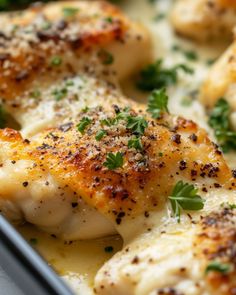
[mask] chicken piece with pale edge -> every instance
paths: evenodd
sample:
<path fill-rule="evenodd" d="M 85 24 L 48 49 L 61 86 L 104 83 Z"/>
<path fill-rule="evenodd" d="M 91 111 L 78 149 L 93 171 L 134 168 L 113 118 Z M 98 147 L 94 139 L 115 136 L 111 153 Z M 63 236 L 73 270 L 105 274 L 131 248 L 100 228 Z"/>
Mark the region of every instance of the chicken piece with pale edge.
<path fill-rule="evenodd" d="M 233 28 L 236 24 L 236 2 L 233 0 L 177 0 L 172 12 L 171 16 L 171 20 L 175 30 L 179 35 L 198 41 L 202 42 L 206 42 L 214 40 L 219 40 L 221 43 L 223 39 L 227 40 L 231 40 L 233 36 Z"/>
<path fill-rule="evenodd" d="M 0 96 L 5 109 L 9 112 L 20 125 L 25 136 L 31 136 L 46 127 L 53 126 L 74 114 L 73 107 L 77 112 L 91 104 L 96 106 L 97 96 L 107 95 L 103 91 L 101 83 L 106 83 L 117 87 L 117 82 L 122 80 L 152 59 L 150 35 L 142 25 L 129 21 L 117 7 L 103 1 L 69 1 L 44 5 L 36 5 L 20 13 L 9 13 L 1 15 L 0 22 L 1 31 L 0 40 L 5 45 L 0 47 Z M 74 78 L 74 86 L 70 80 Z"/>

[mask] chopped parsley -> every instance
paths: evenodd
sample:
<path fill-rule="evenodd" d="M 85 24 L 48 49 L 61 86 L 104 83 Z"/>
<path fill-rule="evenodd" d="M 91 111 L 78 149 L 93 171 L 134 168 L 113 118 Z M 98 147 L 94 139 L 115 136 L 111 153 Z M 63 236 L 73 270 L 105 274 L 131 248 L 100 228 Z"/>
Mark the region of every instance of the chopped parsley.
<path fill-rule="evenodd" d="M 156 119 L 160 118 L 162 113 L 165 112 L 169 112 L 168 109 L 167 105 L 168 103 L 168 97 L 166 93 L 166 89 L 164 88 L 163 88 L 159 90 L 154 90 L 151 94 L 148 99 L 148 106 L 147 111 L 152 114 L 152 118 Z"/>
<path fill-rule="evenodd" d="M 141 90 L 146 91 L 152 91 L 152 90 L 164 88 L 170 85 L 176 84 L 178 81 L 178 71 L 181 70 L 186 73 L 189 74 L 193 74 L 193 69 L 184 64 L 179 64 L 169 68 L 164 68 L 163 65 L 163 60 L 159 59 L 155 63 L 151 64 L 146 67 L 141 71 L 139 79 L 137 83 L 137 87 Z"/>
<path fill-rule="evenodd" d="M 101 49 L 100 51 L 99 49 L 98 56 L 101 60 L 101 62 L 105 65 L 110 65 L 114 62 L 114 58 L 112 54 L 107 51 L 103 49 Z"/>
<path fill-rule="evenodd" d="M 63 9 L 63 13 L 64 17 L 68 18 L 71 17 L 75 16 L 79 11 L 79 9 L 74 7 L 64 7 Z"/>
<path fill-rule="evenodd" d="M 222 207 L 233 210 L 234 209 L 236 209 L 236 204 L 232 204 L 228 202 L 224 203 L 222 203 L 221 206 Z"/>
<path fill-rule="evenodd" d="M 109 169 L 110 170 L 114 170 L 118 168 L 122 167 L 124 162 L 122 153 L 118 152 L 115 154 L 114 154 L 110 152 L 110 154 L 109 152 L 106 158 L 106 160 L 103 165 Z"/>
<path fill-rule="evenodd" d="M 214 130 L 215 136 L 219 144 L 224 152 L 227 152 L 231 150 L 236 150 L 236 132 L 231 129 L 230 122 L 230 107 L 227 101 L 223 98 L 219 99 L 211 113 L 210 116 L 208 123 Z"/>
<path fill-rule="evenodd" d="M 164 13 L 160 13 L 156 15 L 153 19 L 155 22 L 158 22 L 164 19 L 166 16 Z"/>
<path fill-rule="evenodd" d="M 109 23 L 112 23 L 113 22 L 113 18 L 109 16 L 110 17 L 106 17 L 104 20 Z"/>
<path fill-rule="evenodd" d="M 137 135 L 143 135 L 148 125 L 148 123 L 145 119 L 144 117 L 138 116 L 134 117 L 132 116 L 128 116 L 127 121 L 127 128 L 132 130 L 133 133 Z"/>
<path fill-rule="evenodd" d="M 35 90 L 31 92 L 30 91 L 30 96 L 35 99 L 36 99 L 40 98 L 41 94 L 40 90 L 37 89 Z"/>
<path fill-rule="evenodd" d="M 96 134 L 95 138 L 98 142 L 99 141 L 108 133 L 104 130 L 103 129 L 99 130 Z"/>
<path fill-rule="evenodd" d="M 128 148 L 135 148 L 137 150 L 142 150 L 143 148 L 143 146 L 140 138 L 139 137 L 135 137 L 133 138 L 128 141 Z"/>
<path fill-rule="evenodd" d="M 62 58 L 59 56 L 55 56 L 53 57 L 52 57 L 51 61 L 51 65 L 54 66 L 60 66 L 62 63 Z"/>
<path fill-rule="evenodd" d="M 0 128 L 5 128 L 6 126 L 7 119 L 6 118 L 6 113 L 3 107 L 2 106 L 1 104 L 0 106 Z"/>
<path fill-rule="evenodd" d="M 229 264 L 219 262 L 215 261 L 211 261 L 213 262 L 209 263 L 205 270 L 205 274 L 209 274 L 208 273 L 213 271 L 215 272 L 218 272 L 224 274 L 228 273 L 231 269 L 231 265 Z"/>
<path fill-rule="evenodd" d="M 104 250 L 106 253 L 110 253 L 114 251 L 114 250 L 113 246 L 106 246 L 104 249 Z"/>
<path fill-rule="evenodd" d="M 58 90 L 60 89 L 55 89 L 52 94 L 53 94 L 56 101 L 59 101 L 66 97 L 66 96 L 68 92 L 67 88 L 61 88 L 63 89 Z"/>
<path fill-rule="evenodd" d="M 82 134 L 84 134 L 84 132 L 87 126 L 91 124 L 92 120 L 87 117 L 83 117 L 85 118 L 82 118 L 80 122 L 77 126 L 78 131 Z"/>
<path fill-rule="evenodd" d="M 179 181 L 175 186 L 172 192 L 171 196 L 169 196 L 169 198 L 174 215 L 177 219 L 179 223 L 180 221 L 181 210 L 193 210 L 195 211 L 203 209 L 204 205 L 204 201 L 198 194 L 197 196 L 198 189 L 194 188 L 193 184 L 183 183 L 183 181 Z"/>
<path fill-rule="evenodd" d="M 172 50 L 178 52 L 182 53 L 186 58 L 187 59 L 191 61 L 195 61 L 198 60 L 198 55 L 195 51 L 191 50 L 182 50 L 184 49 L 179 46 L 180 45 L 175 44 L 172 46 Z"/>

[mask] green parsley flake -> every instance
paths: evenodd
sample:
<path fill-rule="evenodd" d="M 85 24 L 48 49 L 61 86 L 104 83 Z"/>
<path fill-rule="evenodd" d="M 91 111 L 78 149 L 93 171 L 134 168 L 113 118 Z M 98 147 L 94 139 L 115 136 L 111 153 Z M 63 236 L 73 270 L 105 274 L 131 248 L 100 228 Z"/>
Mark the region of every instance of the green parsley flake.
<path fill-rule="evenodd" d="M 54 90 L 53 93 L 54 96 L 56 101 L 59 101 L 66 97 L 66 96 L 68 92 L 67 88 L 63 88 L 59 90 L 58 89 Z"/>
<path fill-rule="evenodd" d="M 33 91 L 30 93 L 30 96 L 35 99 L 37 99 L 41 97 L 41 92 L 37 89 Z"/>
<path fill-rule="evenodd" d="M 96 134 L 95 138 L 98 142 L 99 141 L 108 133 L 104 130 L 103 129 L 99 130 Z"/>
<path fill-rule="evenodd" d="M 229 264 L 219 262 L 215 261 L 211 261 L 213 262 L 209 263 L 205 270 L 205 274 L 208 274 L 210 272 L 218 272 L 224 274 L 228 273 L 231 269 L 231 265 Z"/>
<path fill-rule="evenodd" d="M 166 93 L 166 89 L 164 88 L 159 90 L 154 90 L 151 94 L 148 99 L 148 107 L 147 111 L 152 114 L 152 118 L 156 119 L 160 118 L 162 113 L 166 112 L 169 113 L 167 105 L 168 103 L 168 97 Z"/>
<path fill-rule="evenodd" d="M 114 58 L 112 54 L 107 51 L 103 49 L 102 49 L 98 52 L 98 56 L 101 60 L 104 65 L 109 65 L 113 64 L 114 60 Z"/>
<path fill-rule="evenodd" d="M 205 201 L 198 195 L 197 196 L 198 189 L 194 188 L 193 184 L 183 183 L 183 181 L 179 181 L 175 186 L 169 199 L 171 203 L 172 210 L 174 214 L 174 215 L 177 219 L 179 223 L 180 221 L 180 217 L 182 209 L 183 210 L 191 210 L 195 211 L 203 209 Z"/>
<path fill-rule="evenodd" d="M 91 124 L 92 120 L 87 117 L 83 117 L 85 118 L 82 118 L 80 122 L 77 126 L 78 131 L 82 134 L 84 134 L 84 132 L 87 126 Z"/>
<path fill-rule="evenodd" d="M 135 137 L 133 138 L 128 141 L 128 148 L 135 148 L 137 150 L 142 150 L 143 148 L 143 146 L 140 138 L 139 137 Z"/>
<path fill-rule="evenodd" d="M 106 253 L 110 253 L 114 251 L 114 250 L 113 246 L 106 246 L 104 249 L 104 250 Z"/>
<path fill-rule="evenodd" d="M 134 134 L 139 135 L 143 135 L 145 131 L 145 130 L 148 126 L 148 122 L 146 121 L 144 117 L 139 116 L 133 117 L 135 116 L 128 116 L 127 121 L 127 129 L 131 129 Z"/>
<path fill-rule="evenodd" d="M 170 68 L 164 68 L 163 65 L 163 60 L 159 59 L 155 63 L 151 64 L 146 67 L 141 71 L 139 79 L 137 83 L 137 87 L 141 90 L 146 91 L 152 91 L 152 90 L 165 88 L 170 85 L 176 84 L 178 81 L 178 71 L 181 70 L 187 74 L 193 74 L 193 69 L 188 66 L 184 64 L 179 64 Z"/>
<path fill-rule="evenodd" d="M 79 9 L 74 7 L 64 7 L 63 10 L 63 14 L 65 18 L 74 17 L 79 11 Z"/>
<path fill-rule="evenodd" d="M 227 101 L 223 98 L 219 99 L 211 113 L 210 116 L 208 123 L 214 130 L 215 135 L 218 142 L 224 152 L 227 152 L 231 150 L 236 150 L 236 132 L 231 129 L 230 122 L 230 111 L 231 113 L 230 107 Z"/>
<path fill-rule="evenodd" d="M 54 66 L 60 66 L 62 63 L 62 58 L 59 56 L 54 56 L 51 60 L 51 65 Z"/>
<path fill-rule="evenodd" d="M 115 154 L 114 154 L 110 152 L 110 154 L 109 152 L 106 158 L 106 160 L 103 165 L 109 169 L 110 170 L 114 170 L 118 168 L 120 168 L 122 167 L 124 162 L 122 153 L 118 152 Z"/>

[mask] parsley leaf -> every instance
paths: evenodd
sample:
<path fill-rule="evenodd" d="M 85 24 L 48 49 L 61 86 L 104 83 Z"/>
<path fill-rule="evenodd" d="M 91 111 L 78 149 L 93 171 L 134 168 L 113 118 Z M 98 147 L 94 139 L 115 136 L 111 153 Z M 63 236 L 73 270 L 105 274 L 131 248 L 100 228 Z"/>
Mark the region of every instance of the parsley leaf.
<path fill-rule="evenodd" d="M 123 166 L 123 162 L 124 162 L 122 153 L 118 152 L 116 154 L 110 153 L 109 152 L 106 158 L 106 160 L 103 165 L 109 169 L 110 170 L 114 170 Z"/>
<path fill-rule="evenodd" d="M 80 122 L 77 126 L 78 131 L 82 134 L 84 134 L 84 132 L 86 128 L 90 123 L 91 125 L 91 119 L 87 118 L 89 117 L 86 117 L 82 118 Z"/>
<path fill-rule="evenodd" d="M 178 222 L 180 222 L 181 209 L 182 210 L 193 210 L 195 211 L 203 209 L 204 205 L 204 201 L 198 194 L 197 196 L 198 189 L 195 189 L 193 185 L 187 183 L 183 183 L 183 181 L 179 181 L 175 186 L 172 192 L 171 196 L 169 196 L 169 201 L 170 199 L 172 209 L 175 217 L 177 217 Z"/>
<path fill-rule="evenodd" d="M 211 261 L 213 262 L 209 263 L 205 270 L 205 274 L 206 274 L 212 271 L 217 272 L 223 273 L 223 274 L 227 273 L 231 270 L 231 266 L 228 264 L 222 263 L 215 261 Z"/>
<path fill-rule="evenodd" d="M 128 116 L 127 119 L 127 128 L 132 130 L 133 133 L 137 135 L 143 135 L 148 125 L 148 122 L 143 118 L 145 117 L 138 116 L 134 117 L 132 116 Z"/>
<path fill-rule="evenodd" d="M 54 66 L 60 66 L 62 63 L 62 58 L 59 56 L 55 56 L 53 57 L 52 57 L 51 61 L 51 65 Z"/>
<path fill-rule="evenodd" d="M 99 130 L 96 134 L 95 138 L 98 142 L 99 141 L 108 133 L 104 130 L 103 129 Z"/>
<path fill-rule="evenodd" d="M 137 87 L 141 90 L 146 91 L 152 91 L 152 90 L 164 88 L 170 85 L 176 84 L 178 80 L 178 70 L 182 70 L 184 72 L 188 74 L 193 74 L 193 69 L 192 69 L 186 65 L 182 64 L 180 64 L 170 68 L 164 68 L 163 66 L 163 62 L 161 59 L 154 62 L 156 63 L 151 64 L 146 67 L 141 71 L 139 79 L 137 83 Z"/>
<path fill-rule="evenodd" d="M 229 115 L 230 117 L 230 107 L 227 101 L 223 98 L 222 98 L 220 99 L 219 99 L 211 113 L 210 116 L 208 123 L 214 130 L 215 135 L 218 142 L 224 152 L 226 152 L 230 150 L 236 150 L 236 132 L 231 129 Z"/>
<path fill-rule="evenodd" d="M 102 49 L 98 52 L 98 56 L 101 60 L 104 65 L 109 65 L 113 63 L 114 62 L 114 58 L 112 54 L 109 52 L 103 49 Z"/>
<path fill-rule="evenodd" d="M 63 89 L 58 90 L 60 89 L 55 89 L 52 94 L 54 95 L 56 101 L 59 101 L 66 97 L 66 96 L 68 92 L 67 88 L 61 88 Z"/>
<path fill-rule="evenodd" d="M 3 107 L 0 105 L 0 128 L 5 128 L 6 126 L 6 120 L 7 122 L 6 117 L 6 113 Z"/>
<path fill-rule="evenodd" d="M 152 114 L 152 118 L 156 119 L 160 118 L 162 112 L 168 112 L 168 106 L 167 108 L 168 101 L 168 97 L 166 94 L 166 90 L 167 89 L 163 88 L 159 90 L 154 90 L 151 94 L 148 99 L 148 107 L 147 111 Z"/>
<path fill-rule="evenodd" d="M 139 137 L 135 137 L 133 138 L 128 141 L 128 148 L 135 148 L 137 150 L 142 150 L 143 148 L 143 146 L 140 138 Z"/>
<path fill-rule="evenodd" d="M 64 7 L 63 9 L 63 13 L 64 17 L 69 18 L 67 17 L 72 17 L 76 15 L 78 13 L 79 9 L 74 7 Z"/>

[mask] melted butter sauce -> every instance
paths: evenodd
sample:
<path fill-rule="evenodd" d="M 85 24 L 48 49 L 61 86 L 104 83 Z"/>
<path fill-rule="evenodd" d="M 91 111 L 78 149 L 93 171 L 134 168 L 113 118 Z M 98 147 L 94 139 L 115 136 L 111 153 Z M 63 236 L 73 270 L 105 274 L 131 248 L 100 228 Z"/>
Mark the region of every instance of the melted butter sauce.
<path fill-rule="evenodd" d="M 154 45 L 154 58 L 163 58 L 165 66 L 170 66 L 182 63 L 187 64 L 195 70 L 194 75 L 181 74 L 178 85 L 170 88 L 169 93 L 170 98 L 169 107 L 171 112 L 192 119 L 209 131 L 211 137 L 212 133 L 207 123 L 207 117 L 203 107 L 197 100 L 197 92 L 209 69 L 208 61 L 217 58 L 224 50 L 227 44 L 211 46 L 213 47 L 194 44 L 185 40 L 180 39 L 174 35 L 168 19 L 168 15 L 171 5 L 172 0 L 160 0 L 155 4 L 150 4 L 148 0 L 124 0 L 122 6 L 124 10 L 130 17 L 143 23 L 151 32 Z M 122 247 L 122 240 L 117 236 L 90 241 L 81 241 L 70 243 L 66 243 L 55 238 L 32 227 L 28 225 L 18 228 L 27 240 L 36 241 L 35 247 L 55 270 L 70 284 L 77 293 L 86 295 L 93 294 L 93 280 L 96 273 L 103 264 L 107 260 Z M 147 93 L 141 93 L 136 89 L 134 81 L 128 80 L 122 85 L 125 92 L 128 96 L 142 102 L 146 102 Z M 173 45 L 177 45 L 182 49 L 196 52 L 198 57 L 196 61 L 188 61 L 182 52 L 173 50 Z M 226 156 L 228 162 L 232 168 L 236 167 L 236 159 L 235 154 L 230 154 Z M 104 249 L 108 246 L 112 246 L 114 251 L 107 253 Z M 160 222 L 159 216 L 157 221 Z"/>

